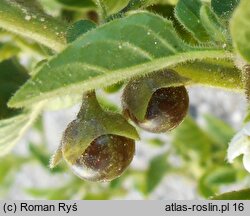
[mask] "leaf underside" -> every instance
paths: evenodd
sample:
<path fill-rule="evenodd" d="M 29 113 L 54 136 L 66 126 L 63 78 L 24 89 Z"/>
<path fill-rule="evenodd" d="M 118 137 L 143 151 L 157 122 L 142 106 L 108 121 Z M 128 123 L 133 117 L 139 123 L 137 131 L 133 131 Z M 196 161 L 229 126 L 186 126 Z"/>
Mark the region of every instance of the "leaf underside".
<path fill-rule="evenodd" d="M 10 59 L 0 62 L 0 156 L 7 154 L 21 137 L 34 120 L 39 112 L 35 106 L 32 111 L 19 109 L 12 109 L 8 108 L 6 104 L 9 99 L 12 95 L 29 77 L 27 73 L 21 65 L 19 65 L 15 59 Z"/>
<path fill-rule="evenodd" d="M 2 120 L 0 122 L 0 156 L 6 155 L 6 154 L 10 152 L 15 145 L 22 137 L 27 130 L 32 124 L 36 118 L 39 114 L 41 109 L 40 105 L 36 107 L 34 107 L 33 111 L 25 111 L 22 113 L 11 118 Z"/>
<path fill-rule="evenodd" d="M 250 189 L 244 189 L 246 190 L 235 191 L 226 193 L 213 197 L 212 196 L 212 200 L 249 200 L 250 198 Z"/>
<path fill-rule="evenodd" d="M 72 43 L 63 51 L 53 58 L 38 71 L 14 96 L 9 102 L 9 106 L 14 107 L 19 107 L 28 106 L 39 101 L 65 95 L 65 91 L 69 94 L 80 94 L 84 91 L 105 87 L 118 82 L 131 79 L 132 77 L 139 76 L 171 66 L 177 65 L 179 63 L 197 59 L 214 58 L 225 58 L 226 54 L 217 48 L 205 47 L 200 48 L 187 45 L 179 38 L 174 29 L 171 22 L 159 16 L 146 12 L 136 12 L 131 14 L 124 18 L 115 20 L 88 32 Z"/>

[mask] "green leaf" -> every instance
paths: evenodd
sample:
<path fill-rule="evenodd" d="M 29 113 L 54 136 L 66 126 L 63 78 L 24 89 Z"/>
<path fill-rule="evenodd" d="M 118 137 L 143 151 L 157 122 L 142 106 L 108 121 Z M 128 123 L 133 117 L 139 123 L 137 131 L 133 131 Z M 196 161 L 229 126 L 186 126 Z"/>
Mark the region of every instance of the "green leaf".
<path fill-rule="evenodd" d="M 202 195 L 206 197 L 209 197 L 215 194 L 218 190 L 220 185 L 228 184 L 236 182 L 237 177 L 236 179 L 237 174 L 236 170 L 235 170 L 231 167 L 215 167 L 211 168 L 203 175 L 199 181 L 199 190 Z"/>
<path fill-rule="evenodd" d="M 163 5 L 155 4 L 157 5 L 153 5 L 147 8 L 150 12 L 153 12 L 158 14 L 173 21 L 174 21 L 175 18 L 174 13 L 174 7 L 175 9 L 174 5 L 168 5 L 170 4 Z"/>
<path fill-rule="evenodd" d="M 44 197 L 48 197 L 48 196 L 51 192 L 52 191 L 49 187 L 49 189 L 45 189 L 31 188 L 26 188 L 25 191 L 26 193 L 33 196 L 34 197 L 41 197 L 39 198 Z"/>
<path fill-rule="evenodd" d="M 225 18 L 229 18 L 231 15 L 236 6 L 239 4 L 240 0 L 211 0 L 211 5 L 214 11 L 217 15 Z"/>
<path fill-rule="evenodd" d="M 78 38 L 85 33 L 92 29 L 96 27 L 96 24 L 89 20 L 79 20 L 68 28 L 66 35 L 67 43 L 71 43 L 72 42 Z"/>
<path fill-rule="evenodd" d="M 223 121 L 211 115 L 205 115 L 204 118 L 206 122 L 206 126 L 205 129 L 212 139 L 222 146 L 224 150 L 227 146 L 229 142 L 235 133 L 235 130 L 229 125 Z"/>
<path fill-rule="evenodd" d="M 235 191 L 234 191 L 226 193 L 216 196 L 215 196 L 210 199 L 215 200 L 250 200 L 250 189 L 243 189 L 245 190 Z"/>
<path fill-rule="evenodd" d="M 188 160 L 195 160 L 199 162 L 206 162 L 211 156 L 211 147 L 213 143 L 213 142 L 210 138 L 197 124 L 192 118 L 188 116 L 180 126 L 179 126 L 172 132 L 173 136 L 173 140 L 172 142 L 178 151 L 181 155 L 182 156 Z"/>
<path fill-rule="evenodd" d="M 81 101 L 81 97 L 80 93 L 79 95 L 74 94 L 72 95 L 68 94 L 70 95 L 66 95 L 63 97 L 64 96 L 57 97 L 47 101 L 44 107 L 44 109 L 52 111 L 56 111 L 57 110 L 69 108 L 75 105 L 80 103 Z"/>
<path fill-rule="evenodd" d="M 61 3 L 57 3 L 59 2 L 55 0 L 37 0 L 42 6 L 44 10 L 47 14 L 56 14 L 54 15 L 60 14 L 62 8 L 60 4 Z"/>
<path fill-rule="evenodd" d="M 163 3 L 150 6 L 146 9 L 149 10 L 151 12 L 158 14 L 172 21 L 176 31 L 181 38 L 186 42 L 190 44 L 197 44 L 197 42 L 194 38 L 190 32 L 186 31 L 186 30 L 183 26 L 177 19 L 175 15 L 175 5 L 171 4 L 164 3 L 164 0 Z"/>
<path fill-rule="evenodd" d="M 156 5 L 157 9 L 161 8 L 160 9 L 161 12 L 165 13 L 166 10 L 165 5 L 173 7 L 177 0 L 130 0 L 126 7 L 121 10 L 120 12 L 109 17 L 108 17 L 107 21 L 117 18 L 119 18 L 121 17 L 129 11 L 137 10 L 141 10 L 145 8 L 149 11 L 153 11 L 154 12 L 151 7 Z M 163 15 L 157 11 L 156 13 L 160 15 Z M 157 5 L 157 4 L 161 4 L 162 5 Z"/>
<path fill-rule="evenodd" d="M 3 43 L 5 44 L 0 43 L 0 62 L 8 59 L 18 54 L 20 50 L 19 48 L 14 45 L 10 43 Z"/>
<path fill-rule="evenodd" d="M 82 8 L 94 8 L 95 6 L 94 2 L 91 0 L 58 0 L 56 1 L 62 4 L 71 8 L 77 9 Z"/>
<path fill-rule="evenodd" d="M 26 161 L 25 159 L 16 155 L 11 155 L 9 156 L 8 156 L 1 158 L 0 175 L 0 185 L 4 184 L 5 180 L 6 181 L 14 180 L 13 176 L 23 163 L 27 162 Z"/>
<path fill-rule="evenodd" d="M 157 3 L 156 2 L 155 0 L 130 0 L 126 8 L 125 7 L 125 11 L 132 10 L 140 9 L 141 8 L 146 7 L 153 4 L 153 3 Z"/>
<path fill-rule="evenodd" d="M 52 172 L 60 172 L 64 171 L 63 167 L 62 166 L 58 166 L 53 169 L 49 169 L 49 164 L 51 155 L 50 154 L 47 150 L 43 145 L 38 145 L 30 144 L 29 147 L 29 149 L 31 153 L 35 158 L 37 160 L 38 160 L 43 167 Z"/>
<path fill-rule="evenodd" d="M 236 50 L 241 56 L 241 57 L 249 63 L 250 63 L 250 42 L 249 44 L 250 38 L 250 1 L 246 0 L 242 0 L 237 8 L 234 13 L 231 20 L 230 24 L 230 28 L 234 46 Z"/>
<path fill-rule="evenodd" d="M 225 25 L 222 24 L 214 12 L 208 6 L 204 5 L 203 5 L 200 10 L 200 16 L 201 22 L 204 27 L 209 35 L 214 41 L 219 42 L 228 46 L 227 42 L 228 40 L 228 36 L 229 34 L 226 28 L 225 29 Z"/>
<path fill-rule="evenodd" d="M 198 188 L 198 191 L 202 196 L 206 198 L 210 197 L 216 193 L 218 189 L 217 188 L 215 189 L 210 186 L 206 184 L 205 179 L 205 177 L 201 177 L 199 180 L 197 190 Z"/>
<path fill-rule="evenodd" d="M 25 70 L 13 59 L 14 60 L 7 60 L 0 62 L 0 120 L 3 119 L 13 116 L 19 112 L 21 110 L 11 109 L 7 107 L 7 103 L 10 98 L 17 90 L 29 77 L 29 76 Z"/>
<path fill-rule="evenodd" d="M 13 107 L 20 107 L 30 105 L 36 102 L 47 99 L 60 96 L 64 96 L 66 92 L 70 94 L 88 91 L 93 89 L 105 87 L 124 80 L 131 79 L 132 77 L 142 75 L 184 62 L 196 59 L 213 58 L 230 58 L 231 55 L 223 51 L 206 47 L 199 48 L 191 47 L 183 43 L 175 32 L 171 22 L 151 13 L 145 12 L 137 12 L 131 14 L 127 17 L 115 20 L 88 32 L 72 43 L 63 51 L 53 58 L 38 71 L 16 94 L 8 104 Z"/>
<path fill-rule="evenodd" d="M 74 191 L 71 190 L 70 187 L 60 187 L 58 188 L 27 188 L 26 187 L 25 192 L 31 195 L 36 198 L 45 198 L 49 200 L 68 200 L 72 198 Z"/>
<path fill-rule="evenodd" d="M 107 15 L 110 15 L 118 12 L 127 6 L 130 0 L 124 0 L 120 1 L 114 0 L 99 0 L 97 1 L 102 1 L 105 6 L 106 12 L 107 10 Z"/>
<path fill-rule="evenodd" d="M 61 21 L 57 20 L 43 12 L 40 7 L 35 1 L 31 0 L 26 1 L 20 0 L 8 1 L 10 0 L 0 0 L 0 27 L 6 30 L 30 39 L 42 44 L 54 50 L 58 51 L 64 48 L 65 44 L 65 40 L 64 33 L 65 35 L 66 25 Z"/>
<path fill-rule="evenodd" d="M 42 56 L 43 59 L 45 55 L 46 56 L 53 55 L 54 53 L 52 50 L 40 44 L 18 36 L 16 34 L 13 39 L 14 40 L 16 45 L 22 50 L 22 54 L 26 53 L 27 54 L 36 59 L 36 56 L 39 60 Z"/>
<path fill-rule="evenodd" d="M 177 0 L 130 0 L 129 4 L 128 5 L 125 9 L 125 11 L 132 10 L 140 9 L 150 7 L 150 6 L 158 4 L 163 7 L 165 5 L 175 5 L 177 2 Z"/>
<path fill-rule="evenodd" d="M 146 191 L 147 194 L 151 193 L 157 186 L 158 185 L 169 170 L 169 166 L 167 162 L 167 155 L 165 152 L 164 154 L 158 155 L 151 160 L 150 163 L 149 168 L 146 175 L 147 186 Z"/>
<path fill-rule="evenodd" d="M 48 167 L 50 158 L 50 154 L 49 156 L 45 151 L 45 149 L 41 146 L 36 146 L 32 144 L 30 144 L 29 147 L 30 152 L 40 161 L 43 166 Z"/>
<path fill-rule="evenodd" d="M 246 123 L 250 122 L 250 106 L 248 106 L 246 115 L 244 119 L 244 123 Z"/>
<path fill-rule="evenodd" d="M 96 194 L 91 193 L 87 194 L 85 197 L 84 195 L 84 200 L 109 200 L 110 198 L 110 194 L 108 193 L 98 193 Z"/>
<path fill-rule="evenodd" d="M 15 109 L 11 109 L 7 107 L 7 102 L 14 92 L 27 80 L 29 76 L 25 70 L 16 61 L 12 59 L 13 60 L 6 60 L 0 63 L 0 156 L 1 156 L 9 152 L 16 143 L 22 136 L 34 120 L 38 114 L 41 108 L 39 103 L 32 111 L 28 110 Z"/>
<path fill-rule="evenodd" d="M 166 144 L 165 141 L 160 138 L 150 138 L 152 139 L 147 139 L 146 142 L 147 143 L 153 146 L 157 147 L 161 147 L 165 145 Z"/>
<path fill-rule="evenodd" d="M 68 94 L 70 95 L 66 95 L 58 97 L 52 98 L 51 100 L 47 100 L 45 106 L 44 104 L 44 109 L 48 110 L 53 111 L 61 109 L 65 109 L 71 107 L 76 104 L 81 102 L 82 95 L 72 95 Z M 33 70 L 31 74 L 32 76 L 38 72 L 41 67 L 49 61 L 46 59 L 43 60 L 37 63 Z"/>
<path fill-rule="evenodd" d="M 122 13 L 117 13 L 121 11 L 126 12 L 128 8 L 129 9 L 130 9 L 130 5 L 128 5 L 130 1 L 131 0 L 124 0 L 120 1 L 114 0 L 93 0 L 96 4 L 99 9 L 100 13 L 100 16 L 104 19 L 106 19 L 106 17 L 108 21 L 111 17 L 112 20 L 114 18 L 110 15 L 112 15 L 120 17 L 121 14 L 124 14 Z"/>
<path fill-rule="evenodd" d="M 15 145 L 22 137 L 23 135 L 32 124 L 35 120 L 36 118 L 39 114 L 43 106 L 44 105 L 40 103 L 33 107 L 32 111 L 28 111 L 28 110 L 24 111 L 20 114 L 10 118 L 6 119 L 0 121 L 0 156 L 2 156 L 10 152 Z"/>
<path fill-rule="evenodd" d="M 206 30 L 203 26 L 201 22 L 200 15 L 200 10 L 202 6 L 202 4 L 200 0 L 179 0 L 175 8 L 175 11 L 176 17 L 179 21 L 186 29 L 188 31 L 195 37 L 198 41 L 205 42 L 209 40 L 209 36 Z"/>
<path fill-rule="evenodd" d="M 23 7 L 32 9 L 34 11 L 43 13 L 44 12 L 42 7 L 40 3 L 36 0 L 24 0 L 26 1 L 20 0 L 12 0 L 12 4 L 19 5 Z"/>
<path fill-rule="evenodd" d="M 211 174 L 206 176 L 206 180 L 208 184 L 215 185 L 225 184 L 234 183 L 236 180 L 236 170 L 235 170 L 231 167 L 221 167 L 211 171 L 213 172 L 209 173 Z"/>
<path fill-rule="evenodd" d="M 28 161 L 26 158 L 21 157 L 17 155 L 8 155 L 8 156 L 1 158 L 0 175 L 0 195 L 1 197 L 5 197 L 5 193 L 8 192 L 11 187 L 15 181 L 16 177 L 15 176 L 18 172 L 22 165 Z"/>

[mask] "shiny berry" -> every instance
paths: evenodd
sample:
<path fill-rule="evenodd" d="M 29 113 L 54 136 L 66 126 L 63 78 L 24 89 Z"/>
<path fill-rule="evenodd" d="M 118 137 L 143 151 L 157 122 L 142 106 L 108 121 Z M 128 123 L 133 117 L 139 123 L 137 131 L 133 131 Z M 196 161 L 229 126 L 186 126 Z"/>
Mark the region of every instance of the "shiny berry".
<path fill-rule="evenodd" d="M 155 91 L 151 97 L 147 107 L 147 110 L 144 119 L 140 121 L 135 116 L 126 101 L 123 101 L 124 113 L 125 117 L 129 118 L 137 125 L 143 129 L 150 132 L 159 133 L 169 131 L 173 129 L 179 125 L 183 120 L 186 115 L 188 110 L 189 100 L 188 94 L 186 88 L 183 86 L 179 86 L 177 87 L 172 87 L 162 88 Z M 126 100 L 128 97 L 122 97 Z"/>
<path fill-rule="evenodd" d="M 133 158 L 135 151 L 135 143 L 133 139 L 128 138 L 116 135 L 109 134 L 100 136 L 93 141 L 91 143 L 71 167 L 72 170 L 76 175 L 85 180 L 92 181 L 110 181 L 120 176 L 130 164 Z"/>

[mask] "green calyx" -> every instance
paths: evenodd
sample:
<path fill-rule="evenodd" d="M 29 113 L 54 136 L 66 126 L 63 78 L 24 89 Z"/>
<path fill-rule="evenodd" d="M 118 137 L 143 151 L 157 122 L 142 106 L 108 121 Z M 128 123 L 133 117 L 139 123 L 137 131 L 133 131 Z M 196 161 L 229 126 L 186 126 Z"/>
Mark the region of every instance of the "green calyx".
<path fill-rule="evenodd" d="M 134 127 L 130 125 L 124 117 L 119 114 L 107 112 L 102 109 L 97 101 L 95 93 L 91 92 L 84 95 L 82 105 L 76 119 L 71 122 L 66 129 L 63 135 L 61 143 L 56 153 L 52 157 L 50 166 L 53 167 L 57 165 L 61 159 L 63 157 L 69 165 L 73 165 L 76 161 L 93 141 L 97 138 L 103 135 L 111 134 L 126 137 L 131 139 L 138 140 L 139 136 L 137 132 Z"/>
<path fill-rule="evenodd" d="M 131 113 L 139 120 L 142 121 L 145 117 L 147 110 L 148 105 L 153 94 L 156 90 L 166 87 L 170 87 L 179 86 L 183 85 L 189 81 L 190 80 L 186 78 L 179 75 L 179 74 L 172 70 L 165 70 L 163 71 L 157 72 L 136 80 L 130 81 L 124 91 L 123 96 L 123 101 L 126 101 L 126 104 L 123 104 L 123 108 L 126 109 L 128 108 Z"/>

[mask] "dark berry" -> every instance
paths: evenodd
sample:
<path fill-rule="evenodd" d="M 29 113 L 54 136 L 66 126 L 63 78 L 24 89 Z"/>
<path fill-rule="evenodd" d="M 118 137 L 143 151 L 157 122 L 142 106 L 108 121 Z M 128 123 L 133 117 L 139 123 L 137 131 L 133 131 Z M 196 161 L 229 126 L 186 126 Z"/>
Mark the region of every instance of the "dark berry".
<path fill-rule="evenodd" d="M 76 175 L 85 180 L 92 181 L 110 181 L 120 176 L 124 171 L 128 167 L 132 160 L 135 152 L 135 144 L 134 140 L 122 136 L 114 135 L 108 134 L 110 135 L 103 135 L 95 139 L 82 154 L 76 161 L 71 168 Z"/>
<path fill-rule="evenodd" d="M 134 116 L 125 100 L 123 103 L 125 104 L 124 109 L 124 115 L 131 119 L 136 124 L 143 129 L 150 132 L 159 133 L 169 131 L 173 129 L 179 125 L 183 120 L 186 115 L 188 110 L 189 100 L 188 94 L 186 89 L 183 85 L 178 87 L 174 87 L 162 88 L 155 91 L 152 96 L 149 102 L 145 116 L 142 121 L 139 120 Z"/>

